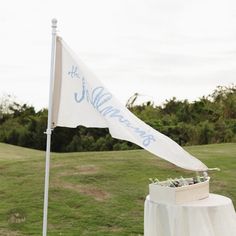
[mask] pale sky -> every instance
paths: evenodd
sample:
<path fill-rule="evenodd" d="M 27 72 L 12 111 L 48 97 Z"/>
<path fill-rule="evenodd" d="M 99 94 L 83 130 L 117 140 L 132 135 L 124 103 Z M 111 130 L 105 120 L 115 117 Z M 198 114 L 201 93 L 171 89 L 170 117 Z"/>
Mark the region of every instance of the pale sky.
<path fill-rule="evenodd" d="M 51 34 L 51 18 L 58 18 L 58 33 L 116 97 L 124 104 L 130 96 L 137 92 L 143 95 L 143 101 L 152 100 L 158 105 L 174 96 L 180 99 L 196 100 L 201 96 L 210 94 L 219 85 L 230 85 L 236 82 L 236 1 L 232 0 L 19 0 L 2 1 L 0 8 L 0 96 L 7 94 L 14 95 L 17 101 L 27 103 L 34 106 L 38 109 L 48 106 L 48 98 L 50 66 Z"/>

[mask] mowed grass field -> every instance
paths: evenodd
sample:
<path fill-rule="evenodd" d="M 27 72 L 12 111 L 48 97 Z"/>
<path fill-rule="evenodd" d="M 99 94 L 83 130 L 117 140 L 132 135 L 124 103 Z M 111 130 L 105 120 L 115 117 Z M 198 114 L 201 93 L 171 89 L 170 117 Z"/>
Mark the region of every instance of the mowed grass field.
<path fill-rule="evenodd" d="M 184 171 L 163 160 L 158 158 L 143 150 L 136 150 L 132 151 L 98 152 L 52 154 L 50 180 L 48 222 L 48 236 L 59 235 L 73 236 L 92 235 L 96 236 L 117 235 L 143 235 L 143 225 L 144 203 L 148 191 L 149 177 L 156 177 L 161 180 L 169 177 L 192 176 L 196 173 Z M 8 145 L 0 143 L 0 236 L 41 235 L 42 228 L 43 208 L 44 176 L 45 152 Z M 197 157 L 210 167 L 221 167 L 221 172 L 211 172 L 211 192 L 217 193 L 230 197 L 236 207 L 236 144 L 219 144 L 211 145 L 185 147 L 188 151 Z"/>

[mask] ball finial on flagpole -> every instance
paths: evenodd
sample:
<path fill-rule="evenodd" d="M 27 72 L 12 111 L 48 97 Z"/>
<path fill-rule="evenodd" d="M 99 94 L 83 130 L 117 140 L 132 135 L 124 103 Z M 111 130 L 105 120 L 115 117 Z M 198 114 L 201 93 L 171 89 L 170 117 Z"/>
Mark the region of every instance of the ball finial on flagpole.
<path fill-rule="evenodd" d="M 57 20 L 58 19 L 54 18 L 52 20 L 52 28 L 56 28 L 57 26 Z"/>

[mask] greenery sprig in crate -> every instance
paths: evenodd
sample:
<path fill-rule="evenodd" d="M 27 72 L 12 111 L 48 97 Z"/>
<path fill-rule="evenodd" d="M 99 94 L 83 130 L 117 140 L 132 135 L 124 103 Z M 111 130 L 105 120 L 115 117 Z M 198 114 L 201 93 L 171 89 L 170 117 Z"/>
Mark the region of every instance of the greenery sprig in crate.
<path fill-rule="evenodd" d="M 150 182 L 154 184 L 157 184 L 161 186 L 172 187 L 179 187 L 191 185 L 207 181 L 208 179 L 208 177 L 206 176 L 199 176 L 198 174 L 198 176 L 190 178 L 183 178 L 182 176 L 179 178 L 174 178 L 176 179 L 169 178 L 165 181 L 160 181 L 156 178 L 149 178 Z"/>

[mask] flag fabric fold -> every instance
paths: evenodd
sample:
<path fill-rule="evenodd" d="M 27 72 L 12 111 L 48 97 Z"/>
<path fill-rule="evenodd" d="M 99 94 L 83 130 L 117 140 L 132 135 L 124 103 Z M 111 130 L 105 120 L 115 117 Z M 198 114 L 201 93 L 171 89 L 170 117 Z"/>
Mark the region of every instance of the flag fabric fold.
<path fill-rule="evenodd" d="M 74 53 L 60 37 L 56 38 L 56 52 L 55 75 L 53 95 L 52 118 L 52 123 L 53 127 L 59 126 L 64 127 L 76 127 L 80 125 L 88 127 L 108 128 L 111 136 L 115 138 L 132 142 L 161 158 L 166 160 L 182 168 L 195 171 L 205 171 L 209 168 L 199 160 L 187 152 L 175 142 L 168 137 L 159 132 L 143 122 L 132 113 L 116 99 Z"/>

